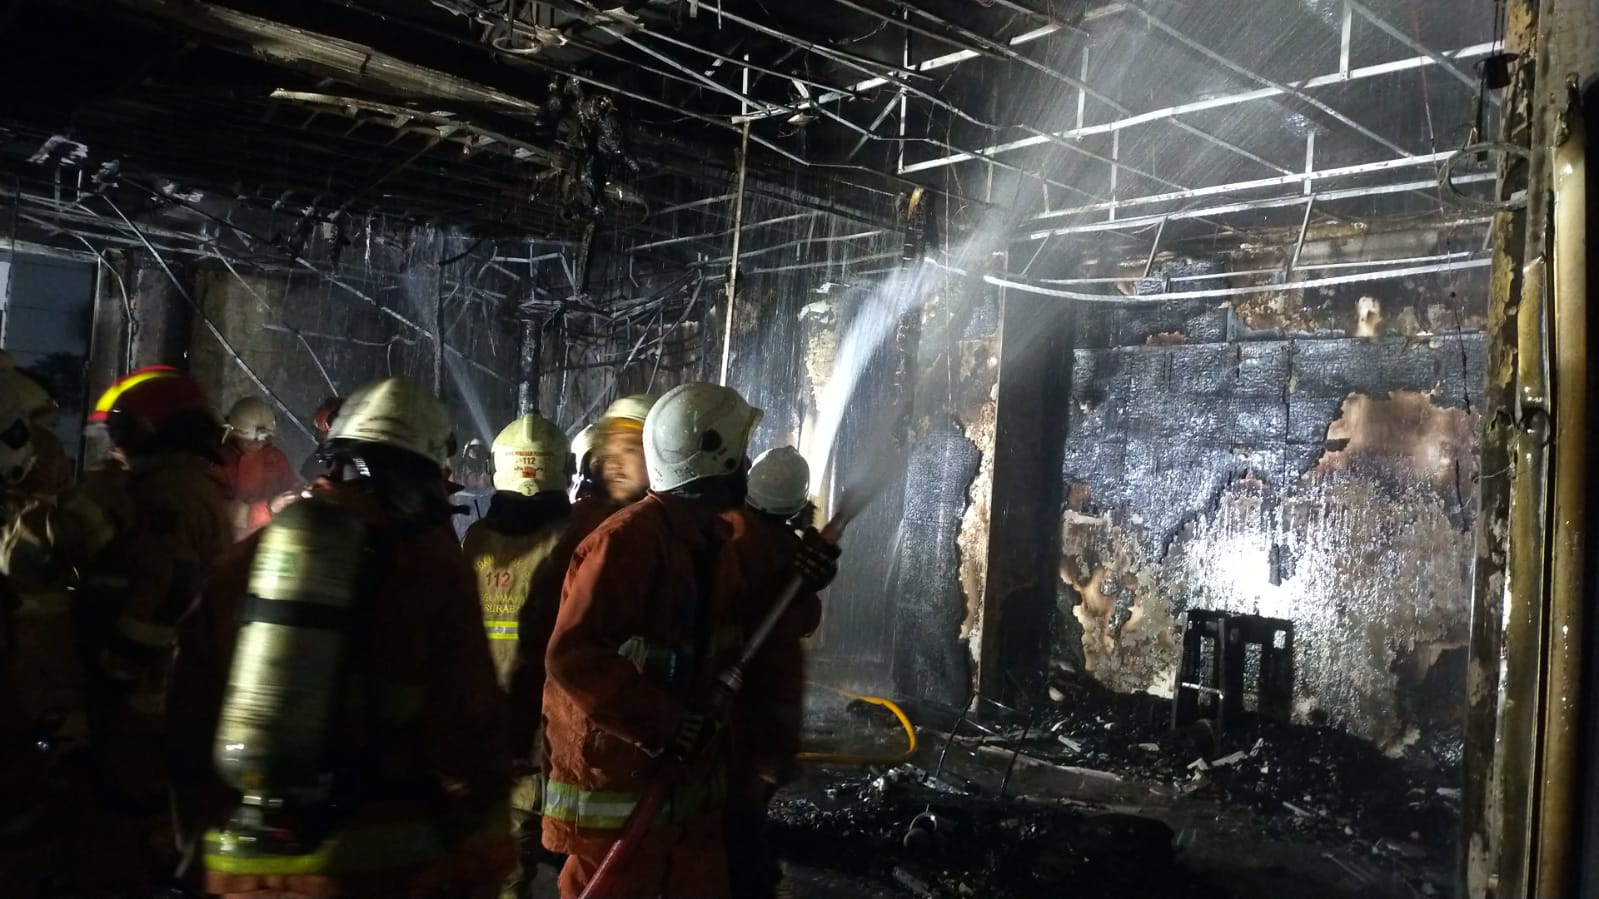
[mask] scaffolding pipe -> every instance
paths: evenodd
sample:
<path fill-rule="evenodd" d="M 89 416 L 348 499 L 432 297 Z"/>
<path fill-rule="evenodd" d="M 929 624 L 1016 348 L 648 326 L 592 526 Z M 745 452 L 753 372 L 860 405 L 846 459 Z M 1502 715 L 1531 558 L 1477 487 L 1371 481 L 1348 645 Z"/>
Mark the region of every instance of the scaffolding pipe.
<path fill-rule="evenodd" d="M 1111 96 L 1096 90 L 1086 83 L 1018 52 L 1003 44 L 987 38 L 904 0 L 889 0 L 893 5 L 945 28 L 973 44 L 1040 72 L 1071 87 L 1079 89 L 1123 115 L 1129 114 L 1131 110 Z M 1288 170 L 1241 147 L 1187 123 L 1174 120 L 1173 124 L 1180 129 L 1237 155 L 1275 171 L 1284 172 Z M 882 13 L 870 13 L 892 24 L 893 19 Z"/>
<path fill-rule="evenodd" d="M 1342 178 L 1356 175 L 1439 164 L 1456 154 L 1451 150 L 1416 156 L 1408 156 L 1308 172 L 1293 172 L 1273 177 L 1211 185 L 1203 187 L 1050 211 L 1032 216 L 1033 220 L 1039 220 L 1196 198 L 1273 187 L 1299 184 L 1308 181 Z M 1296 202 L 1303 202 L 1304 197 L 1295 197 Z"/>
<path fill-rule="evenodd" d="M 1043 240 L 1051 237 L 1131 229 L 1157 225 L 1164 219 L 1183 220 L 1276 208 L 1296 206 L 1306 202 L 1306 195 L 1267 198 L 1178 211 L 1167 214 L 1154 214 L 1111 221 L 1099 221 L 1033 232 L 1024 236 L 1028 240 Z M 1313 195 L 1318 204 L 1332 201 L 1407 192 L 1437 185 L 1435 179 L 1386 185 L 1317 192 Z M 1492 173 L 1479 173 L 1454 179 L 1457 184 L 1495 181 L 1496 175 Z"/>
<path fill-rule="evenodd" d="M 1086 302 L 1119 303 L 1220 298 L 1370 282 L 1487 267 L 1493 260 L 1480 257 L 1471 259 L 1303 280 L 1295 282 L 1261 284 L 1199 290 L 1130 295 L 1096 294 L 1058 289 L 1040 283 L 1019 281 L 994 275 L 985 275 L 982 280 L 992 285 L 1045 296 Z M 965 274 L 961 269 L 934 263 L 959 274 Z"/>
<path fill-rule="evenodd" d="M 1446 58 L 1398 28 L 1357 0 L 1347 0 L 1347 5 L 1386 34 L 1413 50 L 1429 57 L 1449 74 L 1475 93 L 1480 86 L 1477 80 L 1454 65 Z"/>
<path fill-rule="evenodd" d="M 1192 113 L 1232 106 L 1283 95 L 1284 91 L 1274 87 L 1262 88 L 1174 105 L 1136 114 L 1127 114 L 1119 119 L 1053 133 L 1054 138 L 1074 140 L 1093 135 L 1109 133 Z M 1283 87 L 1302 90 L 1334 85 L 1438 65 L 1432 56 L 1418 56 L 1359 68 L 1345 72 L 1336 72 L 1290 83 Z M 977 158 L 981 155 L 992 155 L 1039 145 L 1049 138 L 1040 134 L 986 147 L 974 151 L 912 163 L 901 168 L 898 173 L 905 175 L 941 167 Z M 1495 41 L 1476 44 L 1452 52 L 1445 57 L 1460 59 L 1483 57 L 1499 51 L 1503 44 Z"/>
<path fill-rule="evenodd" d="M 747 121 L 743 124 L 739 152 L 739 162 L 736 191 L 731 254 L 726 287 L 727 309 L 724 322 L 723 349 L 720 370 L 720 383 L 725 387 L 729 381 L 735 310 L 737 294 L 738 271 L 745 200 L 744 196 L 747 174 L 748 151 L 751 123 Z M 746 68 L 743 74 L 744 90 L 748 92 L 749 72 Z"/>
<path fill-rule="evenodd" d="M 973 49 L 964 49 L 925 60 L 913 65 L 906 63 L 903 67 L 909 71 L 922 74 L 951 66 L 980 57 L 981 53 Z M 820 104 L 835 102 L 891 83 L 889 79 L 881 77 L 873 77 L 845 87 L 841 90 L 822 94 L 809 103 L 798 104 L 804 109 Z M 1051 23 L 1019 34 L 1005 41 L 1006 46 L 1014 48 L 1039 40 L 1064 30 L 1064 25 Z M 1086 12 L 1079 18 L 1079 23 L 1085 23 L 1120 13 L 1126 9 L 1126 4 L 1114 2 Z M 1041 13 L 1031 12 L 1035 18 L 1042 17 Z M 752 116 L 759 119 L 767 116 Z"/>
<path fill-rule="evenodd" d="M 1202 44 L 1149 11 L 1146 6 L 1148 0 L 1134 0 L 1134 4 L 1148 27 L 1161 32 L 1203 57 L 1247 79 L 1280 91 L 1330 116 L 1353 131 L 1395 153 L 1402 155 L 1410 155 L 1406 149 L 1361 124 L 1354 119 L 1299 89 L 1270 79 Z"/>

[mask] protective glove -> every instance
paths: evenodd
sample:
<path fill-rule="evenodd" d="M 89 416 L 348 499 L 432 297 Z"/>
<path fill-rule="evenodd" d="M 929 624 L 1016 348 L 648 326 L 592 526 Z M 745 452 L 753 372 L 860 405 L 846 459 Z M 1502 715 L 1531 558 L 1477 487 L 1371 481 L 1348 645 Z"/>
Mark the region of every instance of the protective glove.
<path fill-rule="evenodd" d="M 720 725 L 716 719 L 699 713 L 689 713 L 683 717 L 672 743 L 667 750 L 668 754 L 682 762 L 690 764 L 696 761 L 715 741 L 719 733 Z"/>
<path fill-rule="evenodd" d="M 657 684 L 665 686 L 673 684 L 682 666 L 681 662 L 686 654 L 670 646 L 645 640 L 638 637 L 631 637 L 618 648 L 618 654 L 632 662 L 639 672 Z"/>
<path fill-rule="evenodd" d="M 803 533 L 793 561 L 795 571 L 801 578 L 807 592 L 816 593 L 827 587 L 838 574 L 838 561 L 841 551 L 836 544 L 826 539 L 815 528 L 807 528 Z"/>

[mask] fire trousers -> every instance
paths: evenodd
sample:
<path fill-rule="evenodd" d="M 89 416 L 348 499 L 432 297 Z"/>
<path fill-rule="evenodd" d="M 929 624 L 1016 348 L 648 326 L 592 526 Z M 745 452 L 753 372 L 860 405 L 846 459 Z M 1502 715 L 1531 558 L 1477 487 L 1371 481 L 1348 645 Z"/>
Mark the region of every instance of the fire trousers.
<path fill-rule="evenodd" d="M 610 899 L 731 899 L 726 853 L 719 812 L 711 812 L 682 825 L 662 825 L 651 831 L 626 864 L 615 870 L 604 895 Z M 588 885 L 603 858 L 602 854 L 591 856 L 570 855 L 562 869 L 559 882 L 562 899 L 576 899 Z"/>

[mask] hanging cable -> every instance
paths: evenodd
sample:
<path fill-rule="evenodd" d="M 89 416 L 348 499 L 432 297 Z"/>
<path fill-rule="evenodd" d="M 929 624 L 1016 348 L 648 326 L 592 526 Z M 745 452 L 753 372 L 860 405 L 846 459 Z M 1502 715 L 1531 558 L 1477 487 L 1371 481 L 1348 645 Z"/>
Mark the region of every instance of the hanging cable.
<path fill-rule="evenodd" d="M 100 198 L 124 223 L 152 255 L 175 288 L 218 342 L 227 352 L 251 381 L 286 415 L 294 426 L 313 442 L 317 442 L 316 435 L 300 418 L 260 377 L 216 325 L 177 277 L 161 254 L 145 237 L 143 233 L 110 198 L 102 194 Z"/>

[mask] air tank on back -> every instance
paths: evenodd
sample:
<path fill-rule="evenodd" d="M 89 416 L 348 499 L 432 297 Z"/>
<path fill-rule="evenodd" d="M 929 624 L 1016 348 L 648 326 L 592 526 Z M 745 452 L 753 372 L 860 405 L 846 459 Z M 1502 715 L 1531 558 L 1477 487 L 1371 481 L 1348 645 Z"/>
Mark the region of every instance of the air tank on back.
<path fill-rule="evenodd" d="M 315 801 L 328 780 L 329 736 L 342 686 L 349 619 L 359 588 L 366 528 L 346 509 L 323 499 L 306 499 L 286 507 L 262 533 L 252 567 L 229 678 L 213 746 L 213 759 L 223 780 L 243 794 L 246 806 L 274 806 L 291 799 L 296 802 Z"/>

